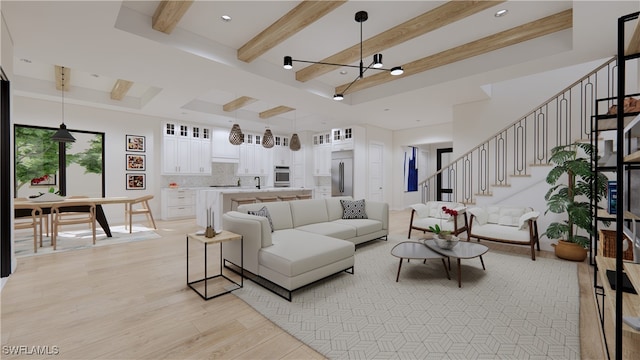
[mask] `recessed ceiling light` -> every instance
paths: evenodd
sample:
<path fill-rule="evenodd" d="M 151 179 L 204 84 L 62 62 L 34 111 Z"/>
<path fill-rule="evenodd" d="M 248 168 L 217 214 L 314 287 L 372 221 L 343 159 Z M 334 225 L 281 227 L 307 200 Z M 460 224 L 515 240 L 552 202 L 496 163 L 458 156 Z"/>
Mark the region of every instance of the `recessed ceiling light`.
<path fill-rule="evenodd" d="M 348 72 L 345 70 L 341 70 L 339 73 L 342 75 L 346 75 Z"/>
<path fill-rule="evenodd" d="M 508 10 L 506 9 L 500 9 L 502 10 L 498 10 L 494 15 L 496 17 L 500 17 L 505 16 L 508 12 Z"/>
<path fill-rule="evenodd" d="M 32 61 L 28 59 L 24 58 L 21 58 L 20 61 L 27 63 L 32 63 Z"/>
<path fill-rule="evenodd" d="M 224 22 L 230 22 L 232 19 L 232 17 L 228 15 L 222 15 L 221 18 Z"/>

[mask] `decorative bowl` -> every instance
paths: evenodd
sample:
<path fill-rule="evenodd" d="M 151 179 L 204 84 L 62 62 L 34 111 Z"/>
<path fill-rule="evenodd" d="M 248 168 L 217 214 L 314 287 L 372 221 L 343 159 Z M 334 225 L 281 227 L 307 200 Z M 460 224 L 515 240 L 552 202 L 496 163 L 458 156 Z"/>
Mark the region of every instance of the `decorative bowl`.
<path fill-rule="evenodd" d="M 438 247 L 445 250 L 449 250 L 455 247 L 459 241 L 459 237 L 451 235 L 446 237 L 447 238 L 442 238 L 438 235 L 434 235 L 433 239 L 434 239 Z"/>

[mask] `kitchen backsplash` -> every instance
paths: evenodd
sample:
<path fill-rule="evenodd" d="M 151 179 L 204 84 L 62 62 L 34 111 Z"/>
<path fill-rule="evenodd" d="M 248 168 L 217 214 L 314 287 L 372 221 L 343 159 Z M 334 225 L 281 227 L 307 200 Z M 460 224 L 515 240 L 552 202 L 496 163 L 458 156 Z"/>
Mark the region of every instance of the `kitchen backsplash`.
<path fill-rule="evenodd" d="M 176 175 L 166 176 L 162 176 L 163 181 L 162 183 L 165 188 L 169 183 L 173 182 L 177 183 L 180 187 L 207 187 L 213 185 L 237 185 L 239 179 L 241 180 L 242 186 L 249 185 L 254 186 L 253 177 L 240 177 L 236 175 L 237 168 L 237 164 L 229 163 L 212 163 L 212 176 L 182 176 Z"/>

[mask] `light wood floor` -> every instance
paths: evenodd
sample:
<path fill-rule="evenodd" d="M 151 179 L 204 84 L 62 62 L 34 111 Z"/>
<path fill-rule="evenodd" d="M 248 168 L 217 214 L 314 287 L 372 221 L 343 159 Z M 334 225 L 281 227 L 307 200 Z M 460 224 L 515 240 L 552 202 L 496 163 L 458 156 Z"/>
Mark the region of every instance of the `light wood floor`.
<path fill-rule="evenodd" d="M 185 285 L 185 233 L 198 230 L 194 221 L 158 221 L 158 232 L 163 238 L 151 240 L 19 259 L 17 272 L 11 276 L 1 293 L 2 359 L 41 358 L 33 355 L 16 356 L 7 354 L 5 346 L 48 346 L 50 351 L 59 351 L 59 355 L 48 357 L 62 359 L 156 359 L 161 358 L 184 359 L 319 359 L 323 357 L 279 328 L 233 295 L 225 295 L 205 302 Z M 579 266 L 581 290 L 581 353 L 583 359 L 604 359 L 591 282 L 590 267 L 585 263 Z M 390 215 L 391 233 L 406 236 L 410 216 L 408 211 L 393 211 Z M 494 251 L 509 251 L 529 262 L 528 248 L 483 242 Z M 553 257 L 553 254 L 542 252 L 539 257 Z M 414 232 L 412 238 L 418 238 L 419 232 Z"/>

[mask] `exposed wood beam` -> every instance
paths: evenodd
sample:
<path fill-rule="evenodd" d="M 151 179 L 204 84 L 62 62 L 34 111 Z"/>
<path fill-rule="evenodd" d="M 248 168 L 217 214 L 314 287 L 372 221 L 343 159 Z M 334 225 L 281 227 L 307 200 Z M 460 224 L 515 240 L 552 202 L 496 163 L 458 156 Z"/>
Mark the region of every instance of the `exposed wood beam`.
<path fill-rule="evenodd" d="M 164 0 L 157 7 L 152 19 L 152 28 L 163 33 L 170 34 L 174 29 L 183 16 L 192 4 L 193 0 L 170 1 Z"/>
<path fill-rule="evenodd" d="M 64 80 L 64 91 L 70 91 L 70 84 L 71 70 L 70 68 L 57 65 L 55 65 L 55 74 L 56 90 L 63 90 L 62 84 Z"/>
<path fill-rule="evenodd" d="M 626 50 L 625 55 L 635 54 L 636 53 L 640 53 L 640 19 L 638 19 L 635 30 L 633 34 L 630 42 L 627 49 Z"/>
<path fill-rule="evenodd" d="M 285 106 L 279 106 L 274 108 L 273 108 L 259 113 L 259 118 L 264 119 L 279 115 L 288 112 L 295 110 L 296 109 Z"/>
<path fill-rule="evenodd" d="M 245 44 L 237 51 L 237 58 L 242 61 L 247 62 L 251 62 L 269 50 L 314 22 L 345 3 L 347 1 L 303 1 L 293 9 L 283 16 Z"/>
<path fill-rule="evenodd" d="M 223 110 L 227 112 L 230 112 L 238 109 L 248 105 L 257 101 L 258 100 L 247 96 L 243 96 L 223 105 Z"/>
<path fill-rule="evenodd" d="M 362 43 L 362 56 L 367 57 L 432 31 L 499 4 L 505 1 L 451 1 L 368 39 Z M 360 60 L 360 43 L 324 59 L 320 62 L 339 64 L 349 64 Z M 306 67 L 296 72 L 296 80 L 303 82 L 310 80 L 336 69 L 335 66 L 315 64 Z"/>
<path fill-rule="evenodd" d="M 114 100 L 122 100 L 129 90 L 133 84 L 133 82 L 127 80 L 119 79 L 115 82 L 115 83 L 112 89 L 111 94 L 111 99 Z"/>
<path fill-rule="evenodd" d="M 355 82 L 349 89 L 349 93 L 351 93 L 395 80 L 459 61 L 483 54 L 566 29 L 572 28 L 572 8 L 544 18 L 540 19 L 473 41 L 403 65 L 404 74 L 399 76 L 392 76 L 385 72 L 366 77 Z M 335 92 L 342 93 L 349 83 L 336 87 Z"/>

